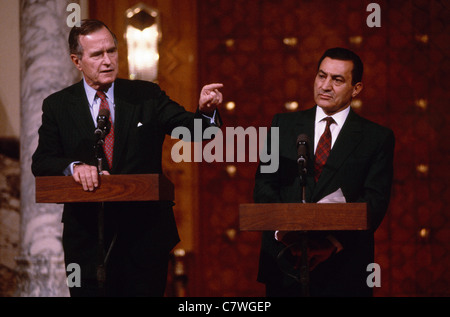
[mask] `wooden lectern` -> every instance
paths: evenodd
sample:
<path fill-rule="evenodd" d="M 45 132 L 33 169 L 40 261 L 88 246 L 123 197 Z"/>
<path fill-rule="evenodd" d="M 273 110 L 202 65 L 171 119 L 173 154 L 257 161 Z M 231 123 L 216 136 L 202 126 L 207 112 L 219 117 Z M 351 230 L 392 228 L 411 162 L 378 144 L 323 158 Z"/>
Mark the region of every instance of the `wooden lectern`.
<path fill-rule="evenodd" d="M 71 203 L 94 202 L 100 203 L 98 218 L 98 241 L 99 255 L 97 271 L 97 277 L 101 294 L 99 295 L 105 295 L 104 287 L 106 279 L 105 267 L 111 250 L 115 242 L 116 236 L 114 238 L 107 253 L 104 252 L 104 203 L 109 202 L 132 201 L 174 201 L 174 185 L 164 175 L 156 174 L 134 174 L 132 175 L 101 175 L 99 187 L 92 192 L 84 192 L 80 184 L 74 181 L 73 177 L 67 176 L 36 177 L 36 203 Z"/>
<path fill-rule="evenodd" d="M 307 256 L 307 243 L 306 232 L 311 231 L 367 230 L 369 230 L 369 224 L 366 203 L 281 203 L 277 204 L 241 204 L 239 212 L 240 231 L 297 231 L 303 233 L 300 241 L 302 253 L 302 266 L 300 270 L 300 282 L 302 285 L 303 296 L 308 296 L 309 280 L 309 270 Z"/>

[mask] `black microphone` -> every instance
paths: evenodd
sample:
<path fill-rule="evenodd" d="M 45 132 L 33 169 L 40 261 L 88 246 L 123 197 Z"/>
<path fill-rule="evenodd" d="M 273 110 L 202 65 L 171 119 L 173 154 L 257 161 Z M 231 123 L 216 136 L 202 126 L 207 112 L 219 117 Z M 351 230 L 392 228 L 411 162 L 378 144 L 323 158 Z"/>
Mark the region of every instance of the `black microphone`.
<path fill-rule="evenodd" d="M 299 168 L 306 169 L 307 163 L 308 165 L 309 153 L 309 139 L 307 135 L 305 134 L 300 134 L 297 139 L 297 144 L 296 142 L 297 150 L 297 163 L 299 164 Z"/>
<path fill-rule="evenodd" d="M 102 136 L 106 136 L 109 132 L 110 126 L 109 121 L 110 111 L 107 109 L 100 109 L 99 112 L 97 119 L 97 127 L 94 133 L 97 135 Z"/>

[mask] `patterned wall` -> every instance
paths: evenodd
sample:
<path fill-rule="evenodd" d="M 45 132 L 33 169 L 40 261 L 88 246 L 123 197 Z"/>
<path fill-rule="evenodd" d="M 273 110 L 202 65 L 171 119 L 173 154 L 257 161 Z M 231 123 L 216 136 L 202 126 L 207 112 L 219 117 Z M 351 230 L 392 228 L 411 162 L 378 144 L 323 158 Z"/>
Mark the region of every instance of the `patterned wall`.
<path fill-rule="evenodd" d="M 449 177 L 449 133 L 446 126 L 449 121 L 445 95 L 449 83 L 447 74 L 450 70 L 450 17 L 448 1 L 375 1 L 381 6 L 381 28 L 366 26 L 367 5 L 374 1 L 220 0 L 198 0 L 199 26 L 199 64 L 200 84 L 211 82 L 223 82 L 226 102 L 233 101 L 236 106 L 234 110 L 223 109 L 221 113 L 226 126 L 232 127 L 269 126 L 274 113 L 291 111 L 285 108 L 286 103 L 296 101 L 302 110 L 313 106 L 312 88 L 317 60 L 327 47 L 345 46 L 358 52 L 365 63 L 365 89 L 354 107 L 357 112 L 370 119 L 393 129 L 397 140 L 395 156 L 395 177 L 391 205 L 387 216 L 376 234 L 376 261 L 381 267 L 382 286 L 374 291 L 379 296 L 450 296 L 450 218 L 448 210 L 450 193 L 446 184 Z M 251 202 L 256 163 L 225 163 L 201 163 L 199 178 L 200 187 L 209 193 L 200 195 L 199 254 L 202 274 L 199 275 L 195 295 L 212 296 L 252 296 L 265 294 L 263 288 L 256 281 L 256 276 L 260 237 L 259 233 L 238 232 L 238 204 Z M 237 169 L 232 174 L 231 164 Z"/>

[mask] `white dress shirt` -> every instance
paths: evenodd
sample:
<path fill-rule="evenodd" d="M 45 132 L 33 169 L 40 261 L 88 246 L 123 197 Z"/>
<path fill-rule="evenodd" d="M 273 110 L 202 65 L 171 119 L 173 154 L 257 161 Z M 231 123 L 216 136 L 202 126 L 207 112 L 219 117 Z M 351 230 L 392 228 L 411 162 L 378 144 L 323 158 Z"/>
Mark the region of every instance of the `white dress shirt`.
<path fill-rule="evenodd" d="M 97 128 L 97 118 L 99 111 L 101 99 L 96 96 L 97 91 L 88 85 L 83 78 L 84 87 L 86 94 L 88 100 L 89 106 L 94 124 Z M 110 116 L 114 125 L 115 119 L 115 114 L 114 91 L 114 82 L 111 86 L 105 93 L 109 105 L 110 111 Z"/>
<path fill-rule="evenodd" d="M 330 130 L 332 135 L 332 139 L 331 148 L 333 148 L 335 142 L 347 118 L 350 111 L 350 107 L 349 107 L 331 116 L 334 120 L 336 122 L 330 125 Z M 326 121 L 321 121 L 325 118 L 329 116 L 325 114 L 325 113 L 321 107 L 317 106 L 316 111 L 315 127 L 314 144 L 314 154 L 316 150 L 319 140 L 325 129 L 326 125 Z"/>

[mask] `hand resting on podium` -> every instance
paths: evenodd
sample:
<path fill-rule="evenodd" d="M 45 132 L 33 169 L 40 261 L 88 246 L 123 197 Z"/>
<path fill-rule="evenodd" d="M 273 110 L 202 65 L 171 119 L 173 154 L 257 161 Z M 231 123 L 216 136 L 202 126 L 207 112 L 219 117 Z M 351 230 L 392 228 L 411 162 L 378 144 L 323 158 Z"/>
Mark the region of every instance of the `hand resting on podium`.
<path fill-rule="evenodd" d="M 73 173 L 72 175 L 75 181 L 76 182 L 82 185 L 84 191 L 94 191 L 99 185 L 99 175 L 96 166 L 93 166 L 85 164 L 73 164 Z M 102 175 L 110 175 L 108 171 L 102 171 Z"/>

